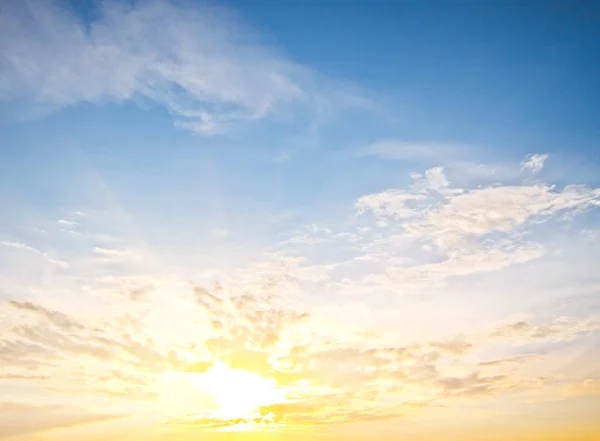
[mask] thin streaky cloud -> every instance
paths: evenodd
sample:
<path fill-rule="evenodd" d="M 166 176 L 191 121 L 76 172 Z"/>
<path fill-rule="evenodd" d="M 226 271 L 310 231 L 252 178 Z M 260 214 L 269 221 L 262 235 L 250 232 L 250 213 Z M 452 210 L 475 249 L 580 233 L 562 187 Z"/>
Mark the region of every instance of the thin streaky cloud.
<path fill-rule="evenodd" d="M 22 250 L 30 252 L 38 255 L 42 257 L 51 264 L 56 265 L 60 267 L 65 268 L 69 266 L 68 262 L 55 258 L 49 254 L 36 248 L 26 244 L 18 242 L 8 241 L 0 241 L 0 246 L 11 248 L 17 250 Z"/>
<path fill-rule="evenodd" d="M 393 139 L 387 139 L 374 142 L 357 150 L 356 152 L 358 156 L 368 156 L 379 157 L 385 159 L 407 160 L 416 159 L 424 159 L 440 161 L 446 160 L 452 158 L 465 156 L 471 150 L 469 147 L 461 145 L 435 142 L 412 142 Z"/>
<path fill-rule="evenodd" d="M 196 133 L 209 135 L 226 131 L 231 124 L 275 117 L 279 114 L 294 113 L 294 107 L 303 108 L 316 117 L 326 109 L 338 106 L 364 106 L 368 101 L 343 88 L 336 90 L 326 83 L 322 84 L 315 74 L 260 44 L 255 36 L 228 11 L 202 4 L 187 4 L 184 8 L 166 0 L 143 0 L 129 6 L 115 1 L 103 2 L 99 8 L 99 17 L 87 26 L 67 8 L 41 1 L 7 2 L 0 13 L 0 53 L 3 69 L 0 85 L 0 100 L 26 99 L 42 105 L 60 108 L 84 102 L 103 103 L 143 99 L 165 106 L 173 116 L 177 126 Z"/>

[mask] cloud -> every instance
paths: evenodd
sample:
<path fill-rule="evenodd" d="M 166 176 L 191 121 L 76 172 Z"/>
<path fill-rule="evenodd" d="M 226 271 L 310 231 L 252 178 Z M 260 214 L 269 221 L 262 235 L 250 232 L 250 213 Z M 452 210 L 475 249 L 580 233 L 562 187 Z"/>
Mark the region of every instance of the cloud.
<path fill-rule="evenodd" d="M 381 192 L 361 196 L 354 202 L 358 215 L 373 214 L 377 223 L 383 219 L 389 232 L 387 238 L 375 236 L 371 238 L 363 234 L 356 247 L 364 252 L 358 259 L 363 262 L 379 262 L 385 265 L 383 270 L 365 275 L 361 283 L 368 289 L 391 289 L 402 292 L 442 286 L 447 278 L 472 274 L 485 271 L 495 271 L 510 265 L 527 262 L 540 257 L 547 252 L 543 244 L 525 240 L 524 233 L 537 224 L 561 214 L 572 216 L 600 204 L 600 190 L 581 185 L 569 185 L 560 190 L 554 186 L 545 184 L 525 185 L 491 185 L 470 189 L 453 187 L 445 175 L 443 167 L 434 167 L 421 174 L 411 173 L 413 182 L 409 188 L 388 189 Z M 399 247 L 409 253 L 417 246 L 422 249 L 418 258 L 401 259 L 397 258 Z M 358 289 L 355 282 L 349 289 Z"/>
<path fill-rule="evenodd" d="M 442 162 L 448 159 L 466 155 L 467 147 L 458 145 L 442 143 L 429 143 L 409 142 L 392 139 L 387 139 L 374 142 L 358 150 L 358 156 L 372 156 L 387 159 L 405 160 L 416 159 L 427 159 Z"/>
<path fill-rule="evenodd" d="M 38 1 L 19 2 L 12 1 L 5 5 L 0 13 L 0 53 L 4 73 L 0 82 L 0 99 L 11 100 L 24 98 L 41 105 L 59 108 L 83 102 L 100 103 L 134 100 L 152 102 L 166 107 L 175 119 L 176 125 L 195 133 L 210 134 L 224 132 L 231 124 L 258 120 L 268 117 L 283 117 L 298 107 L 308 109 L 314 116 L 337 104 L 362 106 L 365 101 L 342 88 L 332 89 L 331 84 L 321 85 L 314 74 L 273 51 L 261 46 L 253 32 L 243 26 L 231 11 L 205 5 L 186 3 L 178 4 L 165 0 L 144 0 L 132 3 L 102 2 L 95 20 L 85 24 L 70 10 L 53 3 Z"/>
<path fill-rule="evenodd" d="M 480 349 L 469 336 L 439 341 L 427 341 L 385 346 L 379 334 L 360 340 L 349 338 L 343 341 L 330 334 L 317 317 L 316 321 L 300 309 L 293 308 L 274 293 L 249 292 L 231 288 L 222 283 L 215 283 L 211 290 L 196 287 L 190 295 L 197 306 L 195 319 L 204 320 L 203 311 L 208 319 L 221 322 L 211 334 L 197 335 L 196 345 L 184 346 L 172 341 L 164 347 L 142 333 L 133 336 L 117 326 L 118 320 L 112 319 L 103 325 L 89 324 L 31 302 L 9 301 L 4 306 L 30 315 L 16 318 L 20 324 L 4 334 L 0 344 L 0 357 L 4 370 L 0 374 L 12 382 L 44 383 L 46 392 L 68 394 L 72 397 L 90 395 L 119 400 L 147 402 L 162 399 L 155 387 L 164 372 L 200 375 L 207 372 L 216 360 L 226 362 L 232 369 L 243 369 L 274 380 L 287 394 L 288 400 L 259 408 L 254 416 L 230 419 L 195 413 L 170 423 L 207 430 L 251 424 L 262 429 L 293 430 L 303 427 L 397 418 L 419 409 L 442 405 L 454 397 L 471 400 L 484 396 L 533 386 L 518 375 L 501 371 L 496 375 L 485 375 L 471 369 L 474 352 Z M 509 327 L 525 335 L 537 335 L 548 326 L 529 327 L 520 325 Z M 35 361 L 49 365 L 38 365 L 30 372 Z M 42 377 L 53 378 L 52 382 L 42 381 Z M 67 373 L 69 377 L 62 380 L 60 373 Z M 568 320 L 562 319 L 556 323 L 568 324 Z"/>
<path fill-rule="evenodd" d="M 563 387 L 562 392 L 566 397 L 580 396 L 595 395 L 600 395 L 600 379 L 587 379 L 579 382 L 575 382 L 568 384 Z"/>
<path fill-rule="evenodd" d="M 38 255 L 42 257 L 49 263 L 62 268 L 66 268 L 70 265 L 66 261 L 54 258 L 51 255 L 36 248 L 23 243 L 8 241 L 0 241 L 0 246 L 4 246 L 4 247 L 27 251 Z"/>
<path fill-rule="evenodd" d="M 57 311 L 50 310 L 38 305 L 25 301 L 9 301 L 8 303 L 13 307 L 21 310 L 28 311 L 45 319 L 50 323 L 60 328 L 72 330 L 83 330 L 84 326 L 70 318 L 70 317 Z"/>
<path fill-rule="evenodd" d="M 527 322 L 523 321 L 516 322 L 502 326 L 493 332 L 492 336 L 497 337 L 513 339 L 513 341 L 564 341 L 576 339 L 579 336 L 596 332 L 600 329 L 600 319 L 594 318 L 583 320 L 574 320 L 567 317 L 560 317 L 551 324 L 539 326 L 533 325 Z"/>
<path fill-rule="evenodd" d="M 135 251 L 128 249 L 115 249 L 99 247 L 94 247 L 93 250 L 94 253 L 99 255 L 104 256 L 104 259 L 111 260 L 140 260 L 141 258 L 140 254 Z"/>
<path fill-rule="evenodd" d="M 551 185 L 491 186 L 469 190 L 457 189 L 445 190 L 445 198 L 439 199 L 422 191 L 447 189 L 448 183 L 440 167 L 426 171 L 425 186 L 421 181 L 421 175 L 412 175 L 418 185 L 409 190 L 393 189 L 360 197 L 355 204 L 359 213 L 371 212 L 379 217 L 400 220 L 407 233 L 416 238 L 432 240 L 439 247 L 448 248 L 469 237 L 483 236 L 493 232 L 509 232 L 533 219 L 540 218 L 548 218 L 560 212 L 580 212 L 592 206 L 600 205 L 600 189 L 592 189 L 583 185 L 569 185 L 559 192 Z"/>
<path fill-rule="evenodd" d="M 292 247 L 330 243 L 337 242 L 337 243 L 350 242 L 354 242 L 362 239 L 359 235 L 345 231 L 339 231 L 335 232 L 331 229 L 327 227 L 323 227 L 316 224 L 308 224 L 302 228 L 294 230 L 290 233 L 290 237 L 278 243 L 280 247 Z"/>
<path fill-rule="evenodd" d="M 522 364 L 534 359 L 539 356 L 533 354 L 525 354 L 523 355 L 493 360 L 480 363 L 479 366 L 484 367 L 495 367 L 516 364 Z"/>
<path fill-rule="evenodd" d="M 231 367 L 239 366 L 248 370 L 256 367 L 259 373 L 271 369 L 267 361 L 268 353 L 282 338 L 287 330 L 307 318 L 308 314 L 295 309 L 283 303 L 277 292 L 253 293 L 246 291 L 241 294 L 231 294 L 223 290 L 222 286 L 218 285 L 213 293 L 201 287 L 194 288 L 194 298 L 197 303 L 207 314 L 212 327 L 216 331 L 215 337 L 206 340 L 206 345 L 213 356 L 229 363 Z"/>
<path fill-rule="evenodd" d="M 436 263 L 421 263 L 409 266 L 403 263 L 389 262 L 382 272 L 369 274 L 363 279 L 362 284 L 371 290 L 390 290 L 399 294 L 425 293 L 434 288 L 444 287 L 448 278 L 472 275 L 473 274 L 500 270 L 508 266 L 527 262 L 540 257 L 544 254 L 544 248 L 540 245 L 524 243 L 522 244 L 511 244 L 510 246 L 494 245 L 479 249 L 472 247 L 459 252 L 453 250 L 448 257 Z M 354 288 L 360 286 L 360 282 L 354 282 Z"/>
<path fill-rule="evenodd" d="M 431 346 L 438 349 L 445 351 L 453 355 L 459 356 L 463 355 L 471 349 L 474 348 L 472 344 L 468 342 L 457 340 L 453 341 L 432 343 Z"/>
<path fill-rule="evenodd" d="M 67 219 L 60 219 L 56 222 L 60 225 L 63 226 L 72 227 L 77 225 L 79 224 L 75 221 Z"/>
<path fill-rule="evenodd" d="M 493 158 L 493 149 L 482 146 L 475 146 L 444 142 L 414 142 L 398 139 L 385 139 L 371 143 L 354 151 L 358 157 L 373 157 L 385 160 L 391 160 L 422 164 L 429 166 L 443 166 L 452 179 L 462 183 L 473 182 L 484 182 L 513 181 L 519 179 L 520 175 L 519 170 L 512 161 L 500 160 Z M 521 173 L 524 169 L 523 165 L 533 157 L 542 163 L 549 155 L 529 155 L 528 160 L 521 162 Z"/>
<path fill-rule="evenodd" d="M 262 430 L 293 431 L 304 430 L 309 427 L 328 426 L 339 424 L 380 421 L 398 418 L 404 415 L 405 410 L 392 412 L 386 409 L 376 408 L 372 395 L 358 391 L 353 391 L 339 394 L 324 394 L 307 401 L 299 401 L 275 404 L 261 407 L 251 418 L 223 419 L 193 416 L 187 419 L 172 422 L 176 424 L 204 429 L 216 429 L 229 427 L 250 428 L 254 431 L 258 428 Z M 369 406 L 365 408 L 365 402 L 372 401 Z M 411 403 L 405 403 L 408 408 Z"/>
<path fill-rule="evenodd" d="M 34 375 L 18 374 L 8 373 L 4 374 L 0 373 L 0 380 L 24 380 L 28 381 L 43 380 L 48 380 L 52 378 L 52 377 L 45 375 Z"/>
<path fill-rule="evenodd" d="M 449 182 L 444 173 L 443 167 L 435 167 L 425 171 L 424 182 L 420 185 L 427 189 L 431 189 L 436 191 L 441 192 L 449 186 Z"/>
<path fill-rule="evenodd" d="M 478 350 L 466 340 L 452 340 L 441 342 L 431 342 L 400 347 L 371 347 L 349 346 L 332 342 L 328 345 L 309 344 L 289 348 L 289 352 L 274 360 L 278 369 L 293 372 L 286 383 L 293 391 L 291 400 L 262 407 L 253 416 L 227 420 L 194 414 L 172 424 L 208 429 L 248 425 L 260 429 L 295 430 L 304 427 L 363 421 L 373 421 L 397 418 L 405 416 L 415 410 L 436 406 L 452 405 L 455 399 L 468 400 L 478 400 L 482 397 L 513 391 L 526 391 L 541 386 L 542 378 L 530 378 L 514 372 L 501 372 L 494 375 L 484 375 L 478 370 L 468 370 L 470 366 L 471 350 Z M 520 364 L 526 357 L 515 357 L 489 364 L 497 369 L 508 363 Z M 596 386 L 592 384 L 589 393 L 594 393 Z M 451 373 L 458 371 L 467 373 L 457 375 Z"/>
<path fill-rule="evenodd" d="M 258 409 L 253 417 L 222 419 L 197 408 L 199 403 L 185 403 L 174 414 L 173 424 L 199 430 L 240 429 L 247 423 L 265 430 L 300 430 L 304 427 L 390 419 L 464 402 L 477 402 L 490 395 L 519 393 L 539 385 L 518 354 L 537 348 L 530 342 L 569 341 L 596 332 L 574 320 L 511 326 L 523 319 L 508 321 L 497 327 L 463 337 L 454 333 L 466 315 L 454 316 L 455 310 L 444 306 L 461 302 L 460 294 L 452 290 L 438 309 L 436 292 L 427 288 L 441 286 L 449 279 L 531 261 L 546 252 L 550 245 L 534 242 L 537 237 L 524 238 L 523 231 L 558 213 L 577 213 L 594 205 L 595 190 L 583 186 L 573 193 L 548 186 L 493 186 L 470 189 L 460 188 L 446 176 L 444 167 L 435 167 L 413 175 L 412 186 L 395 190 L 411 197 L 401 205 L 386 204 L 384 196 L 363 199 L 362 214 L 330 227 L 319 222 L 291 231 L 292 238 L 281 248 L 224 275 L 212 271 L 191 282 L 175 277 L 114 276 L 104 271 L 95 280 L 102 280 L 110 290 L 129 279 L 126 291 L 136 298 L 151 290 L 144 302 L 114 301 L 84 316 L 66 314 L 77 309 L 77 301 L 62 309 L 59 298 L 48 297 L 50 303 L 20 300 L 2 303 L 6 313 L 0 341 L 0 378 L 17 388 L 39 388 L 48 400 L 101 398 L 115 408 L 145 409 L 170 406 L 175 395 L 164 378 L 181 376 L 185 397 L 194 396 L 189 382 L 201 377 L 220 361 L 273 380 L 286 395 L 286 400 Z M 516 200 L 513 220 L 486 218 L 485 203 L 492 209 L 510 204 L 493 202 L 493 198 Z M 495 188 L 543 188 L 523 202 L 516 196 L 497 195 Z M 348 289 L 371 287 L 352 309 L 341 296 Z M 122 250 L 139 249 L 122 245 L 106 245 L 93 253 L 105 257 L 119 257 Z M 397 293 L 410 291 L 412 285 L 427 295 L 416 298 L 377 292 L 383 286 Z M 442 334 L 413 332 L 415 328 L 428 326 L 414 323 L 414 317 L 436 329 L 453 329 Z M 473 216 L 483 224 L 456 221 L 460 215 Z M 557 345 L 544 345 L 544 351 L 553 351 Z M 478 191 L 495 190 L 482 196 Z M 474 198 L 461 202 L 462 195 Z"/>
<path fill-rule="evenodd" d="M 528 156 L 528 157 L 525 161 L 521 162 L 521 170 L 523 171 L 527 170 L 534 174 L 539 173 L 542 169 L 546 160 L 550 156 L 547 154 L 533 154 Z"/>
<path fill-rule="evenodd" d="M 351 223 L 346 221 L 343 231 L 338 232 L 325 225 L 307 226 L 292 232 L 290 236 L 279 243 L 283 252 L 298 256 L 319 256 L 312 262 L 306 258 L 299 259 L 298 265 L 318 268 L 327 276 L 313 285 L 331 295 L 347 294 L 368 295 L 392 293 L 430 293 L 447 287 L 452 277 L 464 277 L 485 272 L 494 272 L 509 267 L 550 258 L 551 247 L 537 234 L 543 223 L 551 223 L 552 227 L 570 226 L 569 222 L 559 223 L 600 205 L 600 190 L 584 185 L 570 185 L 560 188 L 550 183 L 523 184 L 513 183 L 506 185 L 498 183 L 466 188 L 455 185 L 447 178 L 445 167 L 432 167 L 421 173 L 411 173 L 412 182 L 406 188 L 392 188 L 358 197 L 354 204 L 357 215 Z M 298 281 L 299 289 L 314 289 L 303 281 Z"/>
<path fill-rule="evenodd" d="M 64 428 L 68 428 L 96 422 L 102 422 L 124 418 L 124 415 L 106 414 L 102 414 L 78 411 L 62 406 L 40 406 L 17 403 L 5 402 L 0 404 L 0 438 L 5 439 L 18 436 L 28 435 L 53 429 Z"/>
<path fill-rule="evenodd" d="M 419 214 L 419 210 L 415 203 L 417 201 L 421 201 L 426 200 L 426 196 L 419 194 L 415 194 L 397 189 L 390 189 L 382 192 L 361 196 L 357 201 L 355 205 L 360 215 L 369 211 L 381 217 L 392 217 L 400 219 L 415 217 Z"/>
<path fill-rule="evenodd" d="M 156 348 L 152 339 L 148 338 L 143 342 L 139 342 L 139 336 L 132 336 L 119 328 L 118 323 L 103 323 L 99 326 L 84 324 L 61 312 L 52 310 L 30 302 L 8 301 L 3 306 L 29 313 L 23 318 L 10 313 L 6 315 L 11 318 L 10 322 L 18 321 L 16 326 L 9 326 L 0 339 L 0 357 L 4 367 L 19 368 L 53 366 L 60 366 L 65 357 L 71 358 L 71 366 L 84 365 L 91 359 L 110 367 L 110 362 L 118 362 L 122 365 L 128 365 L 142 371 L 160 370 L 169 367 L 175 369 L 186 365 L 185 361 L 173 352 L 163 351 Z"/>
<path fill-rule="evenodd" d="M 449 395 L 470 396 L 495 393 L 508 387 L 505 382 L 506 378 L 504 375 L 490 376 L 484 376 L 483 378 L 477 370 L 464 377 L 447 377 L 439 378 L 436 382 L 442 389 L 445 394 Z"/>

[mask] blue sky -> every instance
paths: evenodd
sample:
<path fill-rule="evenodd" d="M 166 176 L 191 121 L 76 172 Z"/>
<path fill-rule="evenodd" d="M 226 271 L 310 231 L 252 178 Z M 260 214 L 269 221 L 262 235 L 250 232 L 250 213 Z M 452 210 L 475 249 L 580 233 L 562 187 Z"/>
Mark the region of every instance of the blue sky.
<path fill-rule="evenodd" d="M 169 423 L 182 421 L 212 433 L 243 419 L 240 430 L 285 432 L 296 425 L 313 435 L 304 410 L 310 408 L 314 423 L 330 424 L 346 417 L 365 428 L 351 433 L 369 440 L 373 429 L 387 440 L 404 434 L 428 440 L 453 428 L 452 437 L 463 438 L 475 420 L 453 414 L 468 405 L 478 409 L 471 417 L 497 428 L 506 412 L 534 413 L 575 411 L 564 427 L 522 423 L 537 436 L 581 426 L 600 434 L 591 414 L 600 404 L 599 314 L 598 287 L 600 198 L 599 31 L 600 6 L 595 2 L 239 1 L 204 2 L 155 0 L 97 1 L 6 1 L 0 10 L 0 194 L 4 207 L 0 221 L 0 352 L 0 392 L 6 393 L 7 436 L 25 439 L 34 432 L 48 440 L 91 436 L 82 422 L 106 421 L 95 434 L 117 440 L 135 439 L 120 430 L 169 436 Z M 207 382 L 262 384 L 263 390 L 248 389 L 243 397 L 205 387 Z M 439 432 L 423 427 L 422 418 L 435 419 Z M 346 397 L 347 404 L 331 405 L 331 394 Z M 251 401 L 253 395 L 277 397 L 277 402 Z M 490 439 L 510 439 L 499 429 Z"/>
<path fill-rule="evenodd" d="M 410 110 L 411 125 L 416 137 L 466 138 L 478 142 L 490 143 L 510 134 L 509 143 L 543 132 L 545 142 L 558 137 L 558 143 L 569 142 L 581 132 L 588 133 L 598 126 L 593 110 L 599 91 L 593 80 L 597 75 L 595 56 L 599 36 L 594 21 L 598 14 L 593 3 L 572 5 L 564 2 L 505 2 L 491 6 L 481 2 L 403 2 L 381 1 L 374 5 L 367 2 L 297 2 L 291 5 L 277 2 L 240 2 L 230 3 L 251 19 L 277 36 L 277 44 L 298 61 L 316 67 L 323 72 L 358 82 L 387 96 L 399 110 Z"/>

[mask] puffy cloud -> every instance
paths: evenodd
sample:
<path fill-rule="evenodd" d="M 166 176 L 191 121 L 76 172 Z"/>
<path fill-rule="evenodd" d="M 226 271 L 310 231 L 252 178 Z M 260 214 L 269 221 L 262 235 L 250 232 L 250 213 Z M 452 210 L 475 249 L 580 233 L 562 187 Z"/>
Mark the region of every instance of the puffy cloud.
<path fill-rule="evenodd" d="M 600 189 L 590 189 L 584 186 L 568 186 L 562 192 L 554 190 L 553 186 L 541 185 L 532 186 L 506 186 L 477 189 L 455 196 L 447 203 L 430 213 L 423 225 L 416 225 L 413 230 L 415 233 L 434 237 L 443 243 L 453 243 L 468 235 L 481 236 L 495 231 L 508 232 L 536 217 L 549 217 L 561 211 L 573 211 L 584 210 L 592 205 L 597 205 L 600 198 Z"/>
<path fill-rule="evenodd" d="M 212 357 L 227 362 L 232 368 L 242 368 L 262 374 L 274 371 L 268 360 L 269 355 L 275 346 L 280 343 L 288 329 L 300 323 L 307 318 L 308 314 L 283 303 L 277 292 L 252 293 L 232 294 L 218 283 L 213 292 L 201 287 L 194 288 L 194 297 L 196 302 L 207 314 L 210 321 L 214 336 L 204 342 Z"/>
<path fill-rule="evenodd" d="M 384 271 L 367 275 L 362 280 L 373 288 L 397 287 L 404 291 L 442 285 L 448 277 L 469 275 L 477 272 L 498 270 L 512 264 L 528 262 L 545 254 L 545 245 L 523 240 L 523 233 L 535 224 L 561 214 L 572 215 L 582 212 L 593 206 L 600 206 L 600 190 L 581 185 L 570 185 L 560 190 L 551 185 L 492 185 L 469 190 L 452 187 L 442 167 L 434 167 L 421 174 L 412 174 L 413 184 L 407 189 L 391 189 L 359 197 L 354 205 L 359 214 L 373 213 L 376 218 L 385 220 L 394 233 L 386 238 L 379 237 L 358 241 L 365 255 L 359 257 L 362 262 L 374 261 L 387 262 Z M 436 251 L 439 257 L 432 262 L 422 259 L 413 263 L 395 257 L 399 246 L 408 251 L 417 244 L 431 254 Z"/>
<path fill-rule="evenodd" d="M 443 167 L 435 167 L 430 169 L 425 172 L 425 178 L 427 187 L 440 192 L 444 190 L 450 184 L 443 171 Z"/>
<path fill-rule="evenodd" d="M 509 185 L 496 184 L 467 189 L 453 186 L 447 177 L 443 167 L 433 167 L 422 173 L 411 173 L 412 183 L 406 188 L 387 189 L 381 192 L 360 196 L 355 203 L 360 225 L 345 232 L 353 238 L 344 250 L 349 260 L 330 264 L 333 269 L 326 283 L 332 292 L 362 294 L 385 291 L 404 293 L 421 292 L 445 286 L 448 278 L 500 270 L 511 265 L 527 263 L 547 255 L 550 249 L 543 243 L 531 240 L 540 223 L 551 220 L 565 220 L 600 204 L 600 190 L 583 185 L 568 185 L 560 190 L 551 184 Z M 304 233 L 301 241 L 303 246 L 311 246 L 327 254 L 332 235 Z M 298 245 L 300 237 L 296 234 L 294 244 Z"/>
<path fill-rule="evenodd" d="M 481 236 L 494 232 L 509 232 L 535 218 L 546 218 L 563 211 L 578 212 L 600 203 L 600 189 L 591 189 L 585 186 L 577 185 L 568 186 L 562 191 L 556 191 L 552 185 L 532 185 L 530 186 L 494 186 L 465 191 L 452 195 L 445 200 L 429 199 L 422 194 L 401 190 L 390 190 L 361 197 L 356 204 L 360 214 L 369 211 L 380 217 L 389 217 L 403 220 L 402 226 L 406 229 L 407 233 L 417 238 L 429 239 L 444 247 L 449 247 L 469 236 Z M 410 207 L 409 202 L 422 201 Z M 439 170 L 434 174 L 439 177 Z"/>
<path fill-rule="evenodd" d="M 390 189 L 383 192 L 362 196 L 356 201 L 355 205 L 360 215 L 369 211 L 378 216 L 385 217 L 393 217 L 399 219 L 404 219 L 414 217 L 420 215 L 420 209 L 415 202 L 426 200 L 426 196 L 419 194 L 413 194 L 402 190 Z"/>
<path fill-rule="evenodd" d="M 533 154 L 528 156 L 528 157 L 525 161 L 521 162 L 521 170 L 527 170 L 534 174 L 540 172 L 544 166 L 544 162 L 548 159 L 549 155 L 547 154 Z"/>

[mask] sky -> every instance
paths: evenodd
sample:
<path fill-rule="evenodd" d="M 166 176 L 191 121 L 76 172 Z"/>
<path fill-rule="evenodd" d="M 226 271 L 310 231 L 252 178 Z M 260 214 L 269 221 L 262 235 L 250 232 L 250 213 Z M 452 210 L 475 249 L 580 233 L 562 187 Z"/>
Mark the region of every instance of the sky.
<path fill-rule="evenodd" d="M 14 441 L 154 441 L 375 440 L 590 441 L 600 439 L 600 126 L 600 25 L 600 3 L 560 1 L 445 1 L 105 0 L 3 0 L 0 9 L 0 439 Z"/>

